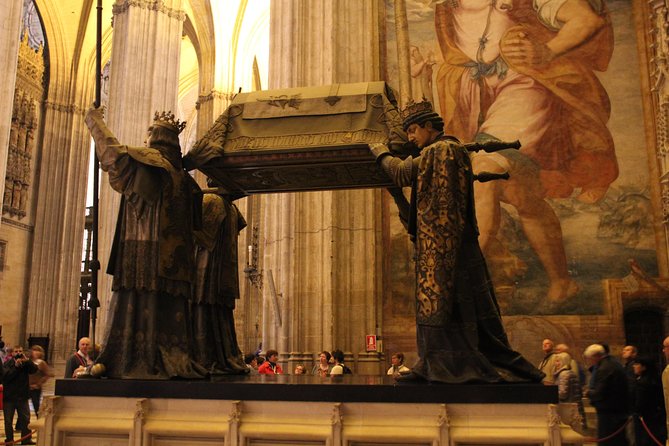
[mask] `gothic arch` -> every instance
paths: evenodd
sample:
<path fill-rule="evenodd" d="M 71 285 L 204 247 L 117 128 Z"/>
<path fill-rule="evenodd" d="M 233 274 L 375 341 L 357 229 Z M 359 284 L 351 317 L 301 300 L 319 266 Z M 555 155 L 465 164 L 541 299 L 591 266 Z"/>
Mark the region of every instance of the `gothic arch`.
<path fill-rule="evenodd" d="M 72 58 L 72 53 L 68 50 L 62 22 L 62 15 L 55 2 L 47 0 L 34 0 L 37 9 L 42 22 L 48 54 L 48 68 L 47 73 L 50 86 L 68 79 L 68 73 L 70 69 L 70 62 Z M 54 102 L 67 101 L 67 98 L 54 97 L 54 95 L 61 96 L 57 89 L 53 88 L 49 88 L 47 94 L 47 102 Z"/>
<path fill-rule="evenodd" d="M 267 79 L 269 56 L 269 27 L 270 19 L 269 2 L 266 2 L 265 8 L 259 10 L 255 9 L 252 16 L 247 9 L 242 20 L 239 29 L 238 42 L 235 57 L 236 60 L 235 83 L 236 88 L 242 86 L 244 91 L 251 91 L 253 86 L 253 79 L 254 75 L 253 70 L 254 59 L 259 56 L 258 62 L 262 79 L 261 88 L 268 88 Z M 266 51 L 263 55 L 258 53 L 259 49 Z"/>
<path fill-rule="evenodd" d="M 182 39 L 181 48 L 180 65 L 181 63 L 178 93 L 178 115 L 187 122 L 187 126 L 180 136 L 182 150 L 186 150 L 194 144 L 197 138 L 198 103 L 199 97 L 201 78 L 202 80 L 201 71 L 200 55 L 198 51 L 199 45 L 191 23 L 187 18 L 184 24 L 184 32 L 185 38 Z"/>
<path fill-rule="evenodd" d="M 189 31 L 189 26 L 184 22 L 184 30 L 192 41 L 198 55 L 200 79 L 199 86 L 201 95 L 210 93 L 214 87 L 215 45 L 215 40 L 214 23 L 210 4 L 210 0 L 190 0 L 189 3 L 192 14 L 187 14 L 187 21 L 193 30 Z M 192 31 L 193 35 L 187 34 Z"/>
<path fill-rule="evenodd" d="M 202 60 L 201 49 L 199 40 L 197 32 L 189 16 L 187 14 L 183 27 L 183 33 L 191 42 L 194 48 L 197 57 L 198 65 L 198 70 L 202 65 Z"/>
<path fill-rule="evenodd" d="M 95 91 L 96 47 L 94 39 L 90 39 L 95 44 L 87 46 L 86 51 L 86 55 L 82 59 L 81 67 L 79 77 L 81 84 L 81 96 L 80 101 L 82 109 L 86 110 L 93 102 Z M 101 66 L 103 67 L 110 61 L 111 55 L 111 49 L 113 33 L 113 29 L 110 27 L 103 31 L 102 38 L 102 48 L 101 55 L 102 61 Z"/>

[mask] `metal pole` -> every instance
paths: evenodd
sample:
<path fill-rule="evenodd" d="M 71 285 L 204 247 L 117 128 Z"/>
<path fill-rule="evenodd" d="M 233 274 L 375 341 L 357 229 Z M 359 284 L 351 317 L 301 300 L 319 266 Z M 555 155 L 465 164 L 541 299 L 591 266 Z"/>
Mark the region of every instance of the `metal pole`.
<path fill-rule="evenodd" d="M 97 310 L 100 305 L 98 297 L 98 272 L 100 268 L 100 263 L 98 257 L 99 200 L 99 161 L 96 150 L 93 155 L 94 159 L 93 179 L 92 238 L 92 247 L 90 267 L 91 275 L 91 294 L 88 305 L 90 311 L 91 327 L 92 358 L 95 359 L 97 355 L 96 348 L 96 328 Z M 95 108 L 101 107 L 102 51 L 102 0 L 97 0 L 96 56 L 95 81 L 95 100 L 94 104 Z"/>

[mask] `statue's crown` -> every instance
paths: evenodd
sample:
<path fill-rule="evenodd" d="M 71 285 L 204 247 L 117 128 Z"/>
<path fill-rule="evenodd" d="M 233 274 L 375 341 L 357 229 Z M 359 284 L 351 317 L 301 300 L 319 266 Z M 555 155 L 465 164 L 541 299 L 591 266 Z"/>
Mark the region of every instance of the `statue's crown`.
<path fill-rule="evenodd" d="M 442 119 L 438 114 L 434 112 L 433 107 L 431 102 L 424 98 L 421 102 L 416 102 L 412 100 L 409 101 L 405 108 L 400 111 L 400 115 L 403 121 L 402 125 L 405 132 L 413 124 L 421 124 L 427 121 L 440 122 L 444 123 Z"/>
<path fill-rule="evenodd" d="M 426 114 L 433 113 L 433 108 L 432 103 L 424 98 L 421 102 L 415 102 L 412 98 L 408 103 L 404 109 L 402 109 L 400 113 L 402 120 L 406 120 L 414 116 Z"/>
<path fill-rule="evenodd" d="M 160 113 L 156 111 L 154 117 L 154 125 L 158 125 L 169 129 L 173 131 L 178 135 L 183 131 L 186 126 L 186 121 L 181 121 L 175 118 L 174 114 L 170 111 L 164 112 L 166 111 L 160 112 Z"/>

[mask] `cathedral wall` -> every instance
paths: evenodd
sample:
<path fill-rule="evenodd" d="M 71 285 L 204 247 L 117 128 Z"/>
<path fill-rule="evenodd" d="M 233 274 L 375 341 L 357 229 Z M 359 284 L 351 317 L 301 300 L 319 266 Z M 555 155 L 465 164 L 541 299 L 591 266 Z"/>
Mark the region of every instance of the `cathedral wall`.
<path fill-rule="evenodd" d="M 0 242 L 4 254 L 1 267 L 0 278 L 0 295 L 2 295 L 2 305 L 0 305 L 0 319 L 2 327 L 2 338 L 9 345 L 13 345 L 22 341 L 25 328 L 25 321 L 31 257 L 32 228 L 25 225 L 4 218 L 0 228 Z"/>
<path fill-rule="evenodd" d="M 556 159 L 575 152 L 561 140 L 546 136 L 534 150 L 532 140 L 539 132 L 524 136 L 520 127 L 518 133 L 524 146 L 511 164 L 502 164 L 512 177 L 520 178 L 524 189 L 543 188 L 545 194 L 536 201 L 559 221 L 557 227 L 541 219 L 540 231 L 533 230 L 523 208 L 516 205 L 533 196 L 500 184 L 495 200 L 499 200 L 496 216 L 490 212 L 483 185 L 476 184 L 480 238 L 512 345 L 533 361 L 541 358 L 541 339 L 548 337 L 571 346 L 578 355 L 590 342 L 609 342 L 615 354 L 625 342 L 642 342 L 625 331 L 625 312 L 637 309 L 658 313 L 664 321 L 669 293 L 659 278 L 667 275 L 666 198 L 660 199 L 660 175 L 665 162 L 664 135 L 666 126 L 664 65 L 661 57 L 659 67 L 646 66 L 650 58 L 666 51 L 666 35 L 661 24 L 666 22 L 665 2 L 646 2 L 609 0 L 601 14 L 613 34 L 607 41 L 602 30 L 580 45 L 580 52 L 594 47 L 600 56 L 606 54 L 611 57 L 597 67 L 582 65 L 593 74 L 587 91 L 602 87 L 603 98 L 580 106 L 595 115 L 601 109 L 600 136 L 610 140 L 609 159 L 594 164 L 579 174 L 585 177 L 574 190 L 561 194 L 551 187 L 548 175 L 560 175 L 573 166 L 569 157 L 556 165 L 543 164 L 541 154 L 554 149 Z M 415 0 L 406 0 L 413 100 L 430 99 L 446 121 L 446 132 L 470 142 L 484 133 L 495 133 L 495 114 L 502 110 L 505 128 L 494 138 L 511 139 L 504 131 L 515 126 L 519 117 L 526 123 L 534 122 L 553 102 L 534 109 L 530 98 L 494 96 L 499 90 L 489 90 L 490 109 L 482 104 L 482 117 L 459 101 L 468 81 L 459 84 L 451 67 L 476 56 L 460 53 L 449 21 L 438 14 L 439 9 L 455 16 L 467 0 L 441 3 L 438 7 Z M 383 301 L 385 351 L 413 349 L 413 252 L 389 194 L 383 194 L 388 217 L 385 229 L 387 246 L 393 255 L 384 272 L 388 284 Z M 397 89 L 400 81 L 396 34 L 393 2 L 386 1 L 386 80 Z M 555 128 L 562 136 L 572 131 L 571 143 L 587 135 L 586 151 L 596 146 L 598 137 L 591 127 L 576 130 L 580 118 L 570 117 L 563 106 L 557 114 L 550 115 L 547 134 Z M 536 74 L 577 62 L 580 55 L 567 53 L 545 66 L 531 68 L 534 83 L 547 87 L 546 77 Z M 607 175 L 607 162 L 611 166 L 609 183 L 595 196 L 588 197 L 588 182 Z M 527 21 L 533 39 L 546 43 L 546 28 L 534 19 Z M 657 346 L 662 339 L 647 340 L 642 352 L 659 358 Z M 513 77 L 514 64 L 503 57 L 497 60 L 508 70 L 507 79 Z M 540 172 L 517 170 L 524 157 Z M 583 98 L 576 81 L 568 93 Z M 463 75 L 476 85 L 475 68 Z M 491 54 L 497 42 L 492 42 L 482 53 Z M 467 28 L 474 33 L 478 23 L 470 21 Z M 647 36 L 658 37 L 653 50 Z M 553 88 L 552 102 L 562 93 Z M 523 8 L 524 2 L 513 2 L 513 8 Z M 562 188 L 575 178 L 560 180 Z M 669 331 L 666 321 L 659 331 Z M 479 100 L 473 89 L 472 102 Z"/>
<path fill-rule="evenodd" d="M 652 307 L 660 312 L 664 332 L 668 300 L 666 223 L 669 219 L 667 140 L 669 92 L 667 85 L 666 7 L 659 1 L 611 0 L 607 2 L 615 39 L 611 61 L 606 69 L 595 74 L 610 99 L 611 113 L 606 125 L 613 138 L 619 174 L 599 201 L 587 203 L 570 196 L 546 200 L 561 224 L 561 246 L 566 260 L 566 294 L 548 298 L 550 281 L 541 257 L 546 246 L 532 247 L 515 208 L 503 202 L 498 244 L 486 252 L 512 344 L 532 360 L 539 354 L 541 338 L 548 336 L 581 349 L 593 341 L 609 341 L 616 348 L 625 342 L 625 311 Z M 252 197 L 254 203 L 242 206 L 250 225 L 240 238 L 240 270 L 248 263 L 246 247 L 251 246 L 259 276 L 244 275 L 237 323 L 240 344 L 245 351 L 254 351 L 262 339 L 264 348 L 280 348 L 283 362 L 310 361 L 320 349 L 344 348 L 351 359 L 366 358 L 363 344 L 365 334 L 378 334 L 383 343 L 373 360 L 383 360 L 383 352 L 404 351 L 410 364 L 415 357 L 412 249 L 391 198 L 382 190 L 327 192 Z M 36 250 L 32 252 L 31 205 L 23 219 L 0 224 L 0 241 L 8 241 L 0 284 L 2 337 L 11 344 L 32 331 L 59 331 L 63 354 L 71 348 L 74 307 L 58 310 L 63 318 L 40 314 L 28 323 L 25 316 L 29 282 L 34 282 L 35 308 L 66 301 L 68 306 L 76 302 L 76 271 L 53 271 L 64 251 L 74 269 L 80 236 L 55 233 L 84 205 L 70 202 L 82 197 L 84 156 L 62 156 L 62 151 L 80 149 L 85 131 L 81 117 L 91 91 L 90 81 L 68 81 L 71 67 L 80 64 L 54 45 L 51 55 L 59 59 L 51 77 L 59 86 L 48 115 L 59 145 L 43 167 L 46 182 L 34 214 L 44 217 L 35 236 Z M 396 41 L 391 2 L 308 2 L 273 1 L 269 84 L 267 88 L 385 79 L 398 88 Z M 227 105 L 237 85 L 215 86 L 214 36 L 205 35 L 211 21 L 201 1 L 192 1 L 193 29 L 206 53 L 201 55 L 197 134 L 201 135 Z M 431 94 L 440 108 L 438 72 L 444 61 L 434 25 L 434 7 L 417 0 L 407 0 L 410 42 L 433 65 L 429 77 L 413 78 L 414 93 Z M 146 125 L 138 119 L 127 119 L 120 109 L 137 112 L 137 97 L 118 78 L 114 88 L 118 94 L 112 121 L 126 141 L 140 143 Z M 164 91 L 177 92 L 177 79 L 139 80 L 140 73 L 133 78 L 155 106 Z M 76 172 L 70 192 L 56 190 L 70 172 Z M 113 233 L 115 205 L 106 218 L 106 235 Z M 78 35 L 80 52 L 87 55 L 93 44 Z M 76 47 L 72 33 L 52 41 Z M 144 61 L 133 52 L 124 63 Z M 106 23 L 111 23 L 111 5 L 105 5 Z M 177 63 L 169 65 L 171 76 L 177 77 Z M 373 373 L 385 367 L 375 363 L 367 371 Z M 270 270 L 275 286 L 275 296 L 269 285 Z M 106 49 L 111 45 L 111 34 L 106 34 Z M 52 6 L 50 21 L 58 21 Z M 181 32 L 172 33 L 176 45 Z M 102 280 L 106 294 L 110 282 Z M 414 53 L 414 69 L 420 63 Z M 107 252 L 100 253 L 104 265 Z M 116 19 L 126 11 L 117 10 Z"/>
<path fill-rule="evenodd" d="M 260 256 L 264 279 L 263 296 L 263 348 L 277 348 L 281 354 L 280 360 L 292 364 L 303 363 L 310 369 L 317 353 L 322 350 L 341 349 L 357 373 L 378 373 L 381 368 L 378 352 L 366 353 L 364 336 L 380 330 L 376 304 L 378 295 L 377 270 L 381 255 L 375 248 L 380 224 L 377 204 L 381 194 L 372 190 L 357 190 L 278 194 L 272 194 L 262 198 L 262 225 L 260 229 Z M 308 1 L 304 2 L 276 1 L 271 2 L 269 89 L 379 80 L 378 2 L 343 1 L 334 2 Z M 270 270 L 275 283 L 275 294 L 268 285 L 267 278 Z"/>

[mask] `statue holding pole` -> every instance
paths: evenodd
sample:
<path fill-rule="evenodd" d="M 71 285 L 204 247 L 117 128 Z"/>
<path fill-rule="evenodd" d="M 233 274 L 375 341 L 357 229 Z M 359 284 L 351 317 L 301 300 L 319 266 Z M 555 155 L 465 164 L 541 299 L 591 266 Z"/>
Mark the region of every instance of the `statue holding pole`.
<path fill-rule="evenodd" d="M 96 144 L 96 152 L 103 170 L 107 172 L 112 188 L 123 195 L 107 273 L 113 274 L 111 309 L 104 347 L 98 360 L 107 368 L 107 376 L 114 378 L 158 379 L 203 377 L 204 371 L 192 361 L 189 331 L 188 302 L 194 277 L 194 247 L 193 238 L 194 218 L 199 218 L 199 208 L 195 209 L 196 198 L 201 198 L 199 187 L 183 168 L 178 136 L 186 124 L 176 120 L 171 112 L 156 114 L 153 124 L 149 129 L 145 147 L 132 147 L 121 145 L 104 123 L 100 109 L 90 109 L 85 118 Z"/>
<path fill-rule="evenodd" d="M 399 377 L 398 380 L 421 380 L 446 383 L 495 382 L 540 382 L 543 374 L 511 348 L 505 333 L 491 280 L 478 241 L 478 232 L 474 208 L 473 183 L 476 177 L 473 173 L 468 149 L 456 139 L 443 134 L 443 120 L 433 109 L 429 101 L 409 104 L 402 112 L 403 125 L 411 142 L 421 149 L 420 155 L 414 158 L 410 156 L 403 160 L 394 156 L 385 144 L 372 144 L 370 147 L 378 162 L 397 186 L 412 186 L 411 211 L 407 228 L 415 243 L 416 255 L 416 309 L 417 339 L 419 360 L 410 373 Z M 481 182 L 496 178 L 495 174 L 479 173 Z"/>

